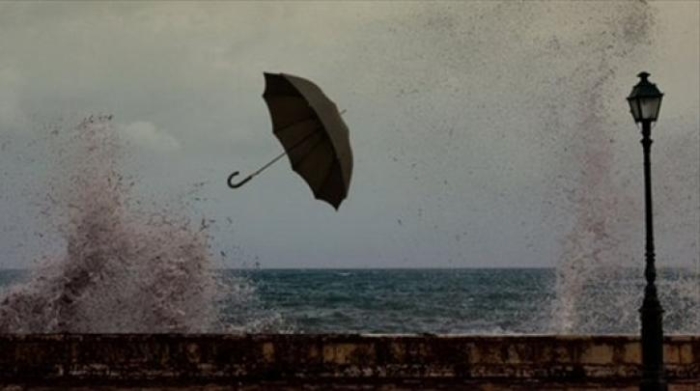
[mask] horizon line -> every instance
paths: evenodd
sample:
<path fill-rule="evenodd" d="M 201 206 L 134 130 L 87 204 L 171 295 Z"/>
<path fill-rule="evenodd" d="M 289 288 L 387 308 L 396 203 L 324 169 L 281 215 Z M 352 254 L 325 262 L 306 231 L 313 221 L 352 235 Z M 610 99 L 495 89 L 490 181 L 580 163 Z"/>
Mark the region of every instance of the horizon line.
<path fill-rule="evenodd" d="M 363 271 L 398 270 L 538 270 L 557 269 L 557 266 L 514 266 L 510 267 L 506 266 L 461 266 L 453 267 L 431 266 L 409 267 L 257 267 L 251 266 L 249 267 L 213 267 L 212 270 L 227 270 L 250 271 L 346 271 Z M 0 267 L 0 271 L 20 271 L 35 270 L 35 268 L 4 268 Z M 657 267 L 657 269 L 672 269 L 687 268 L 691 266 L 675 265 L 673 266 L 665 266 Z M 644 265 L 634 266 L 620 266 L 615 267 L 630 269 L 643 268 Z"/>

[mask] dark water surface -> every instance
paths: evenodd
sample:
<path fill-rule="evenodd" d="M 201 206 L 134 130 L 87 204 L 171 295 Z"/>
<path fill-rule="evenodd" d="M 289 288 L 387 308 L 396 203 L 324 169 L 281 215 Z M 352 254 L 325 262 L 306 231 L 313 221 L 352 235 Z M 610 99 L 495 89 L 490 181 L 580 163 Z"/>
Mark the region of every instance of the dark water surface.
<path fill-rule="evenodd" d="M 336 333 L 417 333 L 488 334 L 561 333 L 558 323 L 564 322 L 553 308 L 556 295 L 556 269 L 447 269 L 317 270 L 289 269 L 285 270 L 220 270 L 216 272 L 221 281 L 246 281 L 252 289 L 243 301 L 241 292 L 231 292 L 222 304 L 223 320 L 230 324 L 245 324 L 253 332 Z M 599 334 L 636 333 L 638 329 L 638 313 L 644 282 L 637 269 L 629 271 L 630 275 L 623 278 L 603 273 L 571 297 L 576 305 L 573 332 Z M 697 278 L 685 272 L 676 270 L 661 270 L 659 284 L 666 313 L 666 333 L 698 333 L 698 310 L 692 287 L 697 285 Z M 27 272 L 3 269 L 0 273 L 0 291 L 27 277 Z M 626 304 L 622 307 L 610 306 L 610 300 L 623 300 Z M 680 287 L 690 292 L 683 296 Z"/>
<path fill-rule="evenodd" d="M 479 333 L 532 332 L 541 328 L 542 316 L 553 292 L 554 278 L 553 270 L 543 269 L 455 269 L 449 270 L 427 269 L 393 270 L 260 270 L 245 273 L 257 288 L 258 296 L 265 307 L 277 311 L 292 329 L 299 332 L 354 332 L 399 333 L 421 332 L 434 333 Z"/>

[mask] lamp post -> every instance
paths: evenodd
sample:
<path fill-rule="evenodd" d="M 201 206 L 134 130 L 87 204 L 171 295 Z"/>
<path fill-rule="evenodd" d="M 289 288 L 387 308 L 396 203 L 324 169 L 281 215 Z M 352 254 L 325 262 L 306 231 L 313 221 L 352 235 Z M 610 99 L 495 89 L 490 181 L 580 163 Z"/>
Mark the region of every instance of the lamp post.
<path fill-rule="evenodd" d="M 663 358 L 663 337 L 662 318 L 663 310 L 659 301 L 655 284 L 656 275 L 653 236 L 653 224 L 650 155 L 652 141 L 650 137 L 651 129 L 651 124 L 657 120 L 663 95 L 656 86 L 648 81 L 649 73 L 641 72 L 638 76 L 641 80 L 633 89 L 630 95 L 627 99 L 635 122 L 642 124 L 642 140 L 644 160 L 645 215 L 646 225 L 645 270 L 646 284 L 643 303 L 640 309 L 642 325 L 641 329 L 643 373 L 639 391 L 667 391 Z"/>

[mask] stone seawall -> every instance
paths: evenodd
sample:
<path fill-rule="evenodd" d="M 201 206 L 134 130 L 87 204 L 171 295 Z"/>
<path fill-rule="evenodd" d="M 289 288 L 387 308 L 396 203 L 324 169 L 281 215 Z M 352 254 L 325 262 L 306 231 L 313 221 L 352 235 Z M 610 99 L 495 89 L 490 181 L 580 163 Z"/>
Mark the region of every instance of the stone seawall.
<path fill-rule="evenodd" d="M 234 335 L 119 334 L 115 335 L 85 334 L 81 335 L 0 335 L 0 390 L 42 389 L 198 389 L 283 390 L 302 389 L 325 390 L 462 390 L 582 390 L 586 389 L 635 390 L 641 375 L 641 353 L 639 339 L 631 336 L 444 336 L 422 335 Z M 700 336 L 673 336 L 665 339 L 665 355 L 671 390 L 700 390 Z"/>

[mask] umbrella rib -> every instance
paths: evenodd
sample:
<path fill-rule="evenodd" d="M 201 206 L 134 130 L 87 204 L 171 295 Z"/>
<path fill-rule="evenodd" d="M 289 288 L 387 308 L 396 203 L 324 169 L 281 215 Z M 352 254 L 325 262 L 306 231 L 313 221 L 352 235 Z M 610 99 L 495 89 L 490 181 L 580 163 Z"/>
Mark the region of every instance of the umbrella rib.
<path fill-rule="evenodd" d="M 313 115 L 315 116 L 305 118 L 286 125 L 283 127 L 278 128 L 280 129 L 275 129 L 274 133 L 278 133 L 288 129 L 292 128 L 297 125 L 307 121 L 319 121 L 319 119 L 317 115 Z"/>
<path fill-rule="evenodd" d="M 312 137 L 318 133 L 322 133 L 318 131 L 323 129 L 319 127 L 319 128 L 314 129 L 313 131 L 306 135 L 300 140 L 287 149 L 287 153 L 288 153 L 297 148 L 306 142 Z"/>
<path fill-rule="evenodd" d="M 295 168 L 297 167 L 305 161 L 316 149 L 320 145 L 321 145 L 324 140 L 322 136 L 302 158 L 297 162 L 293 162 L 292 166 Z M 316 134 L 316 132 L 315 132 L 310 135 L 310 136 Z M 306 140 L 301 140 L 304 141 L 308 141 Z M 311 137 L 307 137 L 307 139 L 309 138 Z"/>
<path fill-rule="evenodd" d="M 326 187 L 326 186 L 333 174 L 333 169 L 332 169 L 336 164 L 337 166 L 337 161 L 334 161 L 326 176 L 323 182 L 319 188 L 319 192 Z"/>

